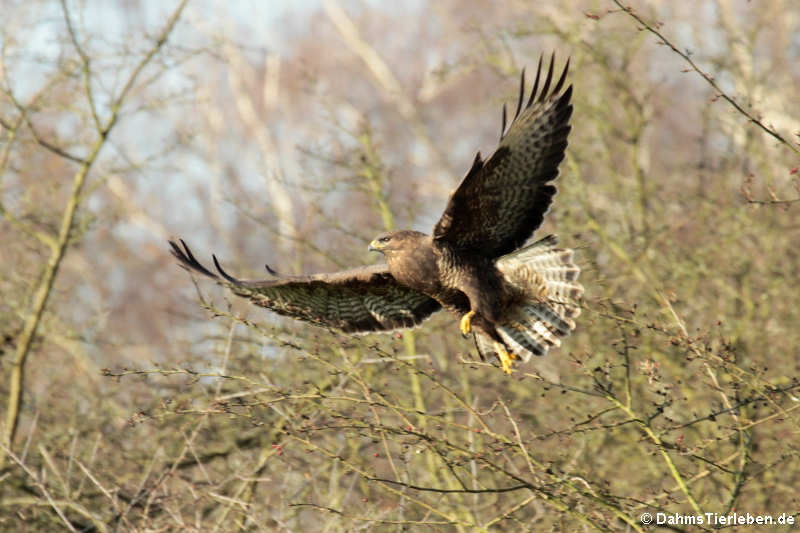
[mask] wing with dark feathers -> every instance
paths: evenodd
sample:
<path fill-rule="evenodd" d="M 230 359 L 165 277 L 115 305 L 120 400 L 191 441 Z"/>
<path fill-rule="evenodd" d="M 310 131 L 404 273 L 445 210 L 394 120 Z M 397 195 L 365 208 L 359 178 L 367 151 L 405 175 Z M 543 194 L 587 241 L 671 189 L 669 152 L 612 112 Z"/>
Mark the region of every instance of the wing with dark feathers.
<path fill-rule="evenodd" d="M 517 109 L 510 126 L 506 131 L 506 110 L 504 105 L 500 145 L 488 160 L 482 160 L 479 152 L 471 168 L 459 186 L 450 196 L 446 209 L 434 229 L 434 240 L 462 249 L 472 250 L 491 258 L 509 253 L 521 246 L 541 224 L 557 190 L 550 182 L 558 176 L 558 164 L 563 160 L 570 127 L 572 85 L 561 92 L 568 71 L 569 60 L 552 90 L 554 56 L 552 58 L 540 92 L 539 87 L 543 64 L 540 57 L 535 83 L 528 99 L 525 104 L 525 76 L 523 70 Z"/>
<path fill-rule="evenodd" d="M 336 328 L 349 333 L 383 331 L 416 326 L 442 307 L 437 301 L 422 293 L 399 284 L 389 272 L 386 264 L 379 264 L 332 273 L 303 276 L 280 276 L 267 266 L 269 273 L 275 275 L 276 279 L 255 281 L 239 280 L 229 275 L 223 269 L 214 255 L 213 260 L 218 273 L 213 273 L 197 261 L 186 244 L 180 239 L 181 246 L 171 240 L 172 253 L 186 269 L 200 273 L 215 279 L 238 295 L 249 299 L 254 303 L 282 315 L 310 322 L 319 326 Z"/>

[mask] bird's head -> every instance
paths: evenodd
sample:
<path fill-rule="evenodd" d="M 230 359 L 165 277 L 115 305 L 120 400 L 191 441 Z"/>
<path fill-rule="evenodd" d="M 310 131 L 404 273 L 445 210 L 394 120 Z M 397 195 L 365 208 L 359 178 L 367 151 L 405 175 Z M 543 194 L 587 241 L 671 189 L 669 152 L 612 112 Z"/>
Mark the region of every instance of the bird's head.
<path fill-rule="evenodd" d="M 369 251 L 377 251 L 385 254 L 395 249 L 398 242 L 396 241 L 393 242 L 394 232 L 389 232 L 378 236 L 370 243 L 369 247 Z"/>
<path fill-rule="evenodd" d="M 369 251 L 377 251 L 389 256 L 393 252 L 403 249 L 404 250 L 414 247 L 419 239 L 425 235 L 415 231 L 396 231 L 382 234 L 375 238 L 369 245 Z"/>

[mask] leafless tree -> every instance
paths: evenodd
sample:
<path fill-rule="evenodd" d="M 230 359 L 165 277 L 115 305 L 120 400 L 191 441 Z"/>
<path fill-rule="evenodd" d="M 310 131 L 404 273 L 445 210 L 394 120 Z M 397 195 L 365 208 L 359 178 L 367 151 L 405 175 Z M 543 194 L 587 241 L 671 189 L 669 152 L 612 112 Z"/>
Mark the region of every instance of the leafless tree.
<path fill-rule="evenodd" d="M 334 531 L 645 530 L 642 513 L 785 515 L 797 521 L 800 331 L 797 238 L 800 122 L 794 89 L 800 85 L 800 19 L 788 1 L 681 3 L 646 2 L 441 2 L 400 6 L 330 0 L 297 8 L 264 4 L 15 2 L 7 0 L 0 36 L 0 363 L 2 374 L 0 529 L 96 531 Z M 512 100 L 520 70 L 551 50 L 570 59 L 576 112 L 556 201 L 541 233 L 556 233 L 579 252 L 587 294 L 577 330 L 561 349 L 507 377 L 488 361 L 480 361 L 449 319 L 437 317 L 403 334 L 354 337 L 284 320 L 231 297 L 204 280 L 193 284 L 168 255 L 166 238 L 186 235 L 200 254 L 216 253 L 232 271 L 260 276 L 263 263 L 291 273 L 331 270 L 373 261 L 365 246 L 381 230 L 404 226 L 429 231 L 478 148 L 488 154 L 497 141 L 502 103 Z"/>

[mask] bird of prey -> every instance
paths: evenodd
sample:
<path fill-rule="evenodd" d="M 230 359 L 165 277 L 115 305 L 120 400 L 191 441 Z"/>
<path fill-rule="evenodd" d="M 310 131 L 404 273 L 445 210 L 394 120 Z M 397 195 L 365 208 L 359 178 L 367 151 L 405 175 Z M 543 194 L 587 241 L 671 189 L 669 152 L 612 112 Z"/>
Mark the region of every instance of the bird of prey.
<path fill-rule="evenodd" d="M 500 144 L 487 160 L 478 153 L 460 185 L 451 194 L 444 212 L 430 235 L 410 230 L 388 232 L 375 238 L 368 247 L 385 255 L 385 263 L 337 272 L 298 276 L 284 276 L 267 267 L 273 278 L 256 281 L 238 280 L 227 273 L 213 256 L 216 274 L 198 262 L 184 241 L 170 243 L 173 255 L 187 268 L 213 278 L 236 294 L 280 314 L 351 333 L 382 332 L 417 326 L 432 314 L 443 308 L 461 317 L 459 327 L 464 335 L 472 334 L 481 357 L 496 356 L 504 372 L 511 373 L 513 359 L 527 360 L 533 355 L 544 355 L 574 329 L 584 288 L 577 281 L 580 270 L 574 263 L 572 250 L 558 247 L 555 235 L 522 247 L 541 224 L 557 190 L 551 182 L 557 177 L 570 130 L 572 85 L 563 89 L 570 61 L 553 85 L 554 55 L 544 75 L 541 57 L 532 90 L 526 100 L 524 69 L 514 118 L 506 129 L 506 109 L 504 105 Z"/>

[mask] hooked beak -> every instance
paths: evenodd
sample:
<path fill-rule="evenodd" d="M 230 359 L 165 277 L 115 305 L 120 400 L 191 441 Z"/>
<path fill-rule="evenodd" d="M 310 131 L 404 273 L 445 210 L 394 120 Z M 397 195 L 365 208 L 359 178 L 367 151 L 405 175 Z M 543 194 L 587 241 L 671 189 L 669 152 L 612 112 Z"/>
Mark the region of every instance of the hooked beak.
<path fill-rule="evenodd" d="M 378 239 L 374 240 L 369 244 L 368 251 L 372 252 L 373 251 L 382 252 L 382 246 L 380 242 L 379 244 Z"/>

